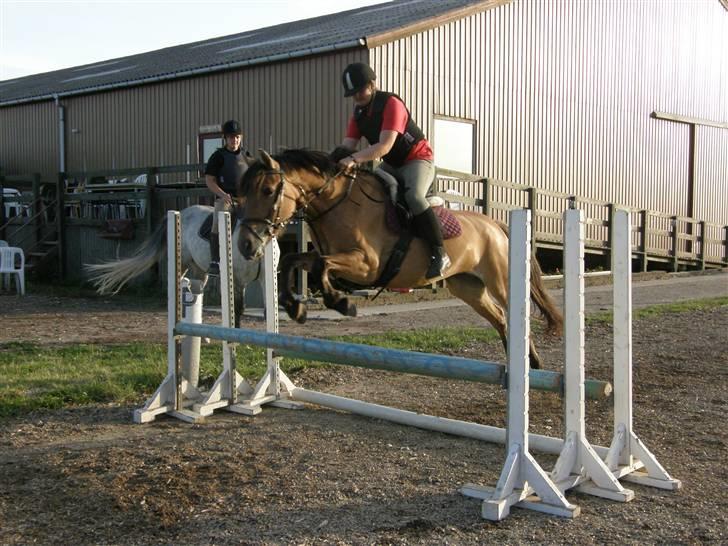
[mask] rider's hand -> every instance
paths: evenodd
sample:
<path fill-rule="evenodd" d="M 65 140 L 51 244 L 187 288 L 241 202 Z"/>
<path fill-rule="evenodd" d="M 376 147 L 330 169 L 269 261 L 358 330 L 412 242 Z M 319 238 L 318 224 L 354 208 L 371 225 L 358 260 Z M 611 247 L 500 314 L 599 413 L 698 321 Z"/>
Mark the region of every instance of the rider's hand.
<path fill-rule="evenodd" d="M 358 164 L 354 157 L 350 154 L 349 156 L 342 158 L 338 163 L 340 167 L 347 171 L 350 171 L 356 168 Z"/>
<path fill-rule="evenodd" d="M 223 193 L 225 194 L 221 197 L 227 205 L 232 205 L 233 203 L 233 201 L 231 195 L 227 193 Z"/>

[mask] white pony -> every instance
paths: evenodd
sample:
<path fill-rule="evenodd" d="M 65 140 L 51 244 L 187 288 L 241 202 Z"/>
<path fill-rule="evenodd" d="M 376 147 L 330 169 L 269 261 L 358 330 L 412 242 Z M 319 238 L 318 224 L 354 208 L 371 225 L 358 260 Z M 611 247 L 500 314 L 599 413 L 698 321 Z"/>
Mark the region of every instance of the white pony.
<path fill-rule="evenodd" d="M 162 222 L 160 226 L 148 237 L 131 257 L 116 261 L 110 261 L 98 264 L 86 264 L 85 269 L 88 273 L 99 294 L 116 294 L 129 281 L 155 265 L 166 253 L 166 222 Z M 207 281 L 207 272 L 211 258 L 209 242 L 199 236 L 200 229 L 205 220 L 214 212 L 211 206 L 195 205 L 184 209 L 180 212 L 181 231 L 182 271 L 186 270 L 185 277 Z M 235 308 L 235 322 L 238 326 L 244 307 L 243 292 L 246 285 L 255 279 L 263 285 L 264 278 L 262 261 L 250 261 L 243 258 L 239 250 L 237 239 L 240 231 L 233 226 L 232 247 Z"/>

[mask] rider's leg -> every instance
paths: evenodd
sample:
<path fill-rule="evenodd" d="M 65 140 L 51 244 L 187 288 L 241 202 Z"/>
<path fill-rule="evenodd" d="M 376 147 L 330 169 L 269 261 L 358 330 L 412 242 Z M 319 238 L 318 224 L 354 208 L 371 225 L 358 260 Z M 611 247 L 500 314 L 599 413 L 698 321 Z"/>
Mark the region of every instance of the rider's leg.
<path fill-rule="evenodd" d="M 450 260 L 445 250 L 440 223 L 426 198 L 435 177 L 435 166 L 431 161 L 418 160 L 409 162 L 399 169 L 399 172 L 405 180 L 405 199 L 413 215 L 414 226 L 418 234 L 430 245 L 430 261 L 424 278 L 429 279 L 441 276 L 446 268 L 450 265 Z"/>
<path fill-rule="evenodd" d="M 223 199 L 217 198 L 215 201 L 213 219 L 210 238 L 211 261 L 208 270 L 208 274 L 213 275 L 219 275 L 220 248 L 219 243 L 218 212 L 231 212 L 231 207 Z"/>

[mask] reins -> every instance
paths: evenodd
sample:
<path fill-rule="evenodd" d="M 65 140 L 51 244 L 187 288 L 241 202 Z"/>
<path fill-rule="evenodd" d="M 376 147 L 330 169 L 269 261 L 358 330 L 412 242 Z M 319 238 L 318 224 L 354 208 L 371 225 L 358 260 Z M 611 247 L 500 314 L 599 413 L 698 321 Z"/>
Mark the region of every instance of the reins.
<path fill-rule="evenodd" d="M 356 175 L 345 175 L 345 169 L 340 170 L 326 180 L 322 186 L 312 192 L 308 192 L 299 184 L 295 184 L 286 179 L 283 169 L 265 171 L 265 175 L 280 175 L 280 182 L 276 190 L 275 201 L 268 218 L 256 219 L 247 219 L 241 222 L 259 241 L 264 242 L 262 233 L 274 238 L 276 232 L 282 229 L 293 219 L 294 215 L 285 220 L 280 219 L 280 207 L 284 196 L 297 202 L 296 211 L 302 211 L 304 215 L 304 220 L 310 223 L 316 222 L 350 198 Z M 340 198 L 330 207 L 313 218 L 308 215 L 307 210 L 312 203 L 323 194 L 326 190 L 338 177 L 344 175 L 349 179 L 348 188 Z M 299 205 L 296 199 L 285 194 L 285 183 L 295 186 L 303 199 L 303 203 Z M 256 223 L 265 225 L 264 231 L 259 232 L 251 226 Z"/>

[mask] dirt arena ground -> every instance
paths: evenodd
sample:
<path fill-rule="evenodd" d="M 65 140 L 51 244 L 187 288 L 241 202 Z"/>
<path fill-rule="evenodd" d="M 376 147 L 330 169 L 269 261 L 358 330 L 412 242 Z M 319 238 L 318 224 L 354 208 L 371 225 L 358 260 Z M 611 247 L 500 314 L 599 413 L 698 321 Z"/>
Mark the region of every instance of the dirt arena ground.
<path fill-rule="evenodd" d="M 506 521 L 496 524 L 480 519 L 480 502 L 462 497 L 456 489 L 467 482 L 494 485 L 504 461 L 504 447 L 415 429 L 315 407 L 297 411 L 270 408 L 253 418 L 220 412 L 197 426 L 162 417 L 148 426 L 131 423 L 133 407 L 97 406 L 36 413 L 23 418 L 0 420 L 0 544 L 482 544 L 486 543 L 623 544 L 667 543 L 696 544 L 728 542 L 728 504 L 720 493 L 728 478 L 728 306 L 635 320 L 633 327 L 635 379 L 635 429 L 667 470 L 685 484 L 680 492 L 666 492 L 631 484 L 637 499 L 626 505 L 574 493 L 567 496 L 582 507 L 581 517 L 570 521 L 516 509 Z M 165 309 L 124 300 L 73 298 L 33 295 L 23 298 L 0 294 L 0 343 L 23 339 L 41 344 L 114 343 L 132 340 L 164 340 Z M 505 395 L 498 387 L 338 367 L 307 370 L 292 378 L 301 386 L 446 417 L 502 426 L 505 418 Z M 304 326 L 282 323 L 282 332 L 323 336 L 336 333 L 362 333 L 433 326 L 481 324 L 480 318 L 463 306 L 427 305 L 406 312 L 373 313 L 351 320 L 312 320 Z M 635 306 L 675 300 L 728 295 L 728 274 L 700 277 L 679 277 L 635 283 Z M 587 376 L 609 380 L 611 376 L 612 328 L 599 322 L 586 327 Z M 547 393 L 533 393 L 530 410 L 532 431 L 559 436 L 562 422 L 560 398 Z M 588 404 L 587 430 L 592 443 L 604 445 L 610 442 L 612 415 L 608 401 Z M 502 362 L 504 355 L 500 343 L 471 343 L 454 354 Z M 562 364 L 562 342 L 540 336 L 535 339 L 548 368 L 556 369 Z M 598 287 L 587 293 L 588 311 L 609 309 L 608 287 Z M 551 468 L 554 457 L 537 455 L 544 468 Z M 245 323 L 262 328 L 260 321 L 249 317 Z"/>

